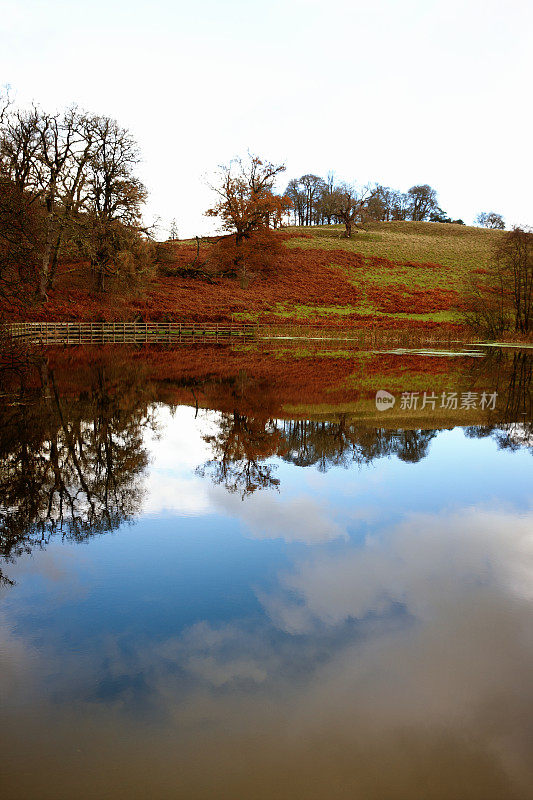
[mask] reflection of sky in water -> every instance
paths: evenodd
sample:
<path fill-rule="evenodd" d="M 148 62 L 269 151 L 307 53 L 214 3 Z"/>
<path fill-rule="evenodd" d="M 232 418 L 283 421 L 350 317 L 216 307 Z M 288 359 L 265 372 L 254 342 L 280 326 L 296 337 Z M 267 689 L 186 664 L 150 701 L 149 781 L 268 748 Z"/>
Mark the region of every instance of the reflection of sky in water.
<path fill-rule="evenodd" d="M 468 440 L 460 429 L 438 433 L 424 460 L 412 465 L 391 457 L 362 468 L 319 470 L 275 461 L 280 490 L 259 491 L 244 500 L 194 472 L 210 455 L 201 435 L 216 426 L 217 414 L 178 409 L 174 417 L 160 407 L 160 437 L 149 440 L 152 457 L 144 514 L 136 524 L 79 545 L 56 542 L 9 568 L 18 585 L 2 591 L 1 637 L 5 758 L 15 768 L 8 780 L 8 797 L 147 797 L 198 797 L 533 798 L 531 701 L 533 566 L 532 456 L 528 451 L 499 451 L 493 439 Z"/>

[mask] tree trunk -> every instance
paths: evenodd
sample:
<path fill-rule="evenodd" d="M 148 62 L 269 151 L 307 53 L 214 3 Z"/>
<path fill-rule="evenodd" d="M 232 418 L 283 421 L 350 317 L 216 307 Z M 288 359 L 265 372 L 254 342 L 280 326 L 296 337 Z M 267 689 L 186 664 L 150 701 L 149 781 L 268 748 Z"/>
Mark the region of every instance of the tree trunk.
<path fill-rule="evenodd" d="M 49 273 L 51 252 L 52 248 L 51 233 L 51 216 L 50 214 L 47 220 L 45 244 L 41 261 L 41 267 L 39 273 L 39 278 L 37 290 L 37 299 L 41 302 L 47 302 L 47 291 L 49 283 Z"/>
<path fill-rule="evenodd" d="M 105 292 L 105 267 L 102 263 L 97 265 L 97 288 L 96 286 L 98 292 Z"/>
<path fill-rule="evenodd" d="M 91 265 L 95 278 L 95 288 L 97 292 L 105 292 L 105 273 L 106 261 L 105 257 L 97 253 Z"/>
<path fill-rule="evenodd" d="M 47 290 L 53 287 L 55 281 L 61 248 L 63 232 L 59 231 L 53 250 L 53 252 L 49 272 Z"/>
<path fill-rule="evenodd" d="M 48 299 L 46 290 L 48 285 L 48 273 L 41 270 L 39 274 L 39 277 L 36 296 L 39 302 L 46 302 Z"/>
<path fill-rule="evenodd" d="M 52 234 L 54 210 L 55 190 L 55 183 L 53 180 L 45 202 L 46 208 L 46 231 L 45 242 L 41 261 L 41 265 L 37 293 L 37 299 L 42 302 L 47 302 L 47 291 L 49 284 L 50 261 L 52 252 Z"/>

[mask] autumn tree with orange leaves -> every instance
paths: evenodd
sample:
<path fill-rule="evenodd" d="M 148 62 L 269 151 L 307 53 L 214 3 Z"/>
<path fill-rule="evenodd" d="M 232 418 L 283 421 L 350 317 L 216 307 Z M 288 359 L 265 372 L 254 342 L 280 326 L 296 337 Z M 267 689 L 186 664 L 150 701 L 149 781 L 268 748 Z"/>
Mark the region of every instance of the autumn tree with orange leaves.
<path fill-rule="evenodd" d="M 250 154 L 246 160 L 236 159 L 220 167 L 214 183 L 209 185 L 218 197 L 217 203 L 206 212 L 206 216 L 220 218 L 222 229 L 232 235 L 230 240 L 222 240 L 213 255 L 221 271 L 230 272 L 245 276 L 249 273 L 250 267 L 259 268 L 270 265 L 273 253 L 280 247 L 271 229 L 280 226 L 285 215 L 292 205 L 288 197 L 275 194 L 273 190 L 276 177 L 285 170 L 285 166 L 273 164 Z"/>

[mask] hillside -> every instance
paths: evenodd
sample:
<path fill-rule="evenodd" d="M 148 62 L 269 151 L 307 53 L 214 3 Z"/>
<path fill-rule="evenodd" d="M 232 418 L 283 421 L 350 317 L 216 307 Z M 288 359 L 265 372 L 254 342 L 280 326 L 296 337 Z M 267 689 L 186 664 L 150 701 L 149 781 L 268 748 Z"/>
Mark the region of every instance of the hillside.
<path fill-rule="evenodd" d="M 44 307 L 35 307 L 29 316 L 34 319 L 152 320 L 245 321 L 273 324 L 325 325 L 337 327 L 426 328 L 459 329 L 463 286 L 469 276 L 483 273 L 502 232 L 451 224 L 395 222 L 372 224 L 349 240 L 341 238 L 342 226 L 323 226 L 285 229 L 276 233 L 283 247 L 267 275 L 251 275 L 246 283 L 230 278 L 201 279 L 181 276 L 179 270 L 194 261 L 196 247 L 193 241 L 175 241 L 164 244 L 165 265 L 140 296 L 126 295 L 119 290 L 102 295 L 94 292 L 83 265 L 63 264 L 57 286 L 50 292 L 49 301 Z M 200 261 L 208 260 L 213 240 L 201 240 Z"/>
<path fill-rule="evenodd" d="M 410 323 L 460 323 L 460 314 L 456 308 L 460 306 L 466 280 L 473 275 L 482 273 L 491 259 L 494 247 L 502 234 L 498 231 L 459 225 L 422 222 L 392 222 L 368 224 L 364 232 L 356 232 L 351 240 L 341 238 L 343 226 L 325 226 L 313 228 L 292 228 L 293 233 L 301 233 L 303 237 L 295 237 L 286 243 L 289 248 L 330 254 L 330 265 L 343 273 L 359 289 L 357 301 L 349 306 L 330 308 L 303 304 L 294 308 L 284 307 L 282 313 L 286 317 L 308 319 L 316 314 L 323 318 L 343 315 L 356 322 L 358 318 L 372 318 L 381 325 L 390 324 L 393 328 L 403 321 Z"/>

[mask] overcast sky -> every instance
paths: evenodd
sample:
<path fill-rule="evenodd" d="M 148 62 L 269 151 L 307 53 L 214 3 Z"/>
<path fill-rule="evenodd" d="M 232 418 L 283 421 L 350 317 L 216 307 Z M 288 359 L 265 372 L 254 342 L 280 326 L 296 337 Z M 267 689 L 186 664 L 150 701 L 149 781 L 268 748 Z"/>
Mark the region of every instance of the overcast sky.
<path fill-rule="evenodd" d="M 360 182 L 375 181 L 404 190 L 417 183 L 429 183 L 437 189 L 440 204 L 449 215 L 471 222 L 481 209 L 501 212 L 509 223 L 533 223 L 531 192 L 531 84 L 533 61 L 533 4 L 528 0 L 332 0 L 194 0 L 0 0 L 0 84 L 10 84 L 19 104 L 35 100 L 51 110 L 75 102 L 87 110 L 113 116 L 136 136 L 143 154 L 142 175 L 150 191 L 148 217 L 160 216 L 163 232 L 175 216 L 181 237 L 211 231 L 214 223 L 202 215 L 211 202 L 204 178 L 219 165 L 248 150 L 287 165 L 287 179 L 310 171 L 323 176 L 331 169 L 341 179 Z"/>

